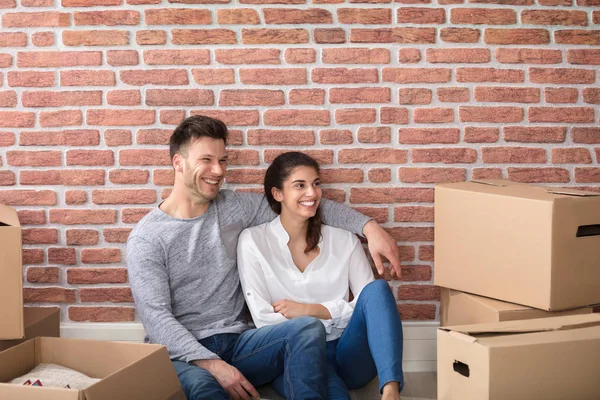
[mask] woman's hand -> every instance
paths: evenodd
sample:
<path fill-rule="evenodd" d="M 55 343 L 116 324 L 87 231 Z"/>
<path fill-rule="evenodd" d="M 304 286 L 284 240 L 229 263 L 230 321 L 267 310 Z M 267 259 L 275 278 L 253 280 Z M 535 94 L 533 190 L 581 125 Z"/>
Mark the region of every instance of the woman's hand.
<path fill-rule="evenodd" d="M 331 314 L 327 308 L 320 304 L 308 304 L 295 302 L 287 299 L 283 299 L 273 303 L 273 308 L 275 312 L 282 314 L 285 318 L 290 319 L 296 318 L 302 316 L 310 316 L 322 319 L 332 319 Z"/>

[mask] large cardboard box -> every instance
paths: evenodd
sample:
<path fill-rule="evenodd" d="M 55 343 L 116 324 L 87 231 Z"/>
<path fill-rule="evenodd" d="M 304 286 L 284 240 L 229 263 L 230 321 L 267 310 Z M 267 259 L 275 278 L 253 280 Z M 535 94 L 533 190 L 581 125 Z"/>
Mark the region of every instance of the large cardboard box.
<path fill-rule="evenodd" d="M 474 181 L 439 185 L 435 189 L 435 284 L 440 286 L 545 310 L 564 310 L 600 303 L 600 195 L 576 190 L 564 190 L 500 181 Z"/>
<path fill-rule="evenodd" d="M 26 386 L 0 383 L 0 399 L 39 400 L 129 400 L 133 399 L 156 400 L 185 400 L 185 396 L 165 347 L 160 345 L 86 340 L 38 337 L 20 344 L 0 353 L 0 382 L 7 382 L 27 373 L 40 363 L 53 363 L 79 371 L 93 378 L 100 378 L 100 381 L 84 390 Z"/>
<path fill-rule="evenodd" d="M 600 314 L 570 316 L 440 328 L 437 333 L 438 341 L 438 400 L 530 400 L 534 399 L 555 400 L 597 400 L 600 396 Z"/>
<path fill-rule="evenodd" d="M 440 315 L 440 326 L 477 324 L 529 319 L 555 317 L 569 315 L 591 314 L 595 307 L 586 307 L 563 311 L 548 311 L 540 310 L 512 303 L 504 302 L 489 298 L 445 288 L 441 288 Z"/>
<path fill-rule="evenodd" d="M 39 336 L 54 337 L 60 337 L 60 309 L 47 307 L 25 307 L 23 311 L 24 317 L 24 339 L 6 340 L 0 341 L 0 351 L 7 349 L 28 340 Z"/>
<path fill-rule="evenodd" d="M 21 229 L 16 210 L 10 207 L 0 204 L 0 303 L 3 307 L 0 307 L 0 340 L 9 339 L 19 339 L 24 337 L 23 310 L 22 283 L 22 261 L 21 238 Z"/>

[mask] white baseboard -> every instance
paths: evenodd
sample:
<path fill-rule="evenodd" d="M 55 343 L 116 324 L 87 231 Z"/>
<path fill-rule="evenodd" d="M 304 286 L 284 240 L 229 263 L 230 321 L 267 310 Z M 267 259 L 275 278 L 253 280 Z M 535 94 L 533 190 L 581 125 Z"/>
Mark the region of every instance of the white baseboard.
<path fill-rule="evenodd" d="M 403 328 L 404 340 L 403 367 L 406 372 L 413 372 L 436 371 L 436 331 L 439 323 L 423 323 L 413 324 L 405 323 Z M 144 338 L 145 332 L 141 323 L 61 323 L 61 337 L 85 339 L 119 341 L 142 342 Z"/>

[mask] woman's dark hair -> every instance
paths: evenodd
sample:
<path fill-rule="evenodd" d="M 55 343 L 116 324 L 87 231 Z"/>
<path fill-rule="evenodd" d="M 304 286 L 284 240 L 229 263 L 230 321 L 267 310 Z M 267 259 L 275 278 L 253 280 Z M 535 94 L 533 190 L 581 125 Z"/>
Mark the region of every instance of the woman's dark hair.
<path fill-rule="evenodd" d="M 318 162 L 311 157 L 301 152 L 287 152 L 276 157 L 268 168 L 265 175 L 264 182 L 264 189 L 265 195 L 270 206 L 274 212 L 281 215 L 281 203 L 275 200 L 272 193 L 272 188 L 283 189 L 283 183 L 289 176 L 295 167 L 304 166 L 314 168 L 319 175 L 320 171 Z M 307 246 L 304 252 L 307 253 L 317 248 L 321 235 L 321 228 L 322 224 L 321 209 L 319 204 L 316 214 L 308 220 L 308 227 L 306 235 Z"/>
<path fill-rule="evenodd" d="M 172 161 L 175 154 L 179 153 L 185 155 L 188 145 L 194 140 L 204 137 L 209 137 L 215 139 L 222 139 L 226 145 L 227 143 L 228 129 L 222 121 L 209 117 L 200 115 L 196 115 L 184 119 L 176 128 L 170 138 L 169 144 L 170 148 L 170 156 Z"/>

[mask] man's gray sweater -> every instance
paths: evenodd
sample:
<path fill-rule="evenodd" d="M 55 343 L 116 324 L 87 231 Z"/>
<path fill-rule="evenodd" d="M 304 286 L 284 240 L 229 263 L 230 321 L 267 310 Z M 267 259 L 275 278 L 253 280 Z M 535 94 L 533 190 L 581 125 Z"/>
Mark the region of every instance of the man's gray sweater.
<path fill-rule="evenodd" d="M 131 232 L 127 244 L 127 264 L 129 279 L 137 310 L 146 331 L 146 342 L 162 344 L 166 346 L 172 359 L 188 362 L 201 359 L 215 359 L 219 357 L 201 345 L 197 340 L 221 333 L 241 333 L 248 328 L 244 308 L 244 299 L 240 284 L 236 262 L 236 250 L 238 237 L 243 229 L 270 221 L 275 217 L 264 196 L 249 193 L 221 190 L 217 198 L 211 202 L 207 211 L 199 217 L 188 219 L 179 219 L 169 216 L 157 207 L 144 217 Z M 338 203 L 322 200 L 324 223 L 358 233 L 362 233 L 362 227 L 370 219 Z"/>

